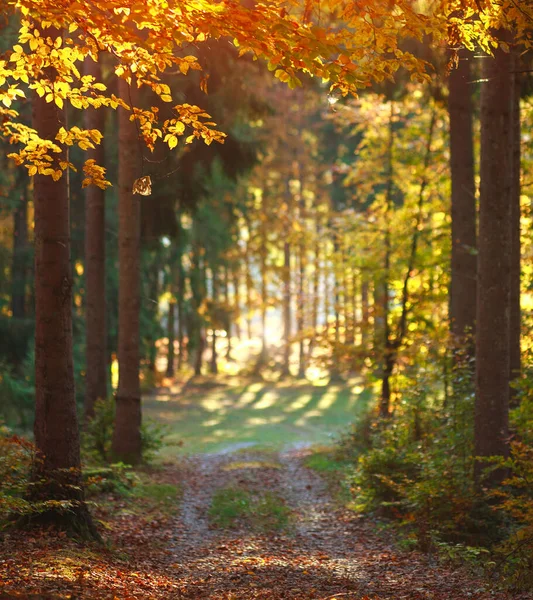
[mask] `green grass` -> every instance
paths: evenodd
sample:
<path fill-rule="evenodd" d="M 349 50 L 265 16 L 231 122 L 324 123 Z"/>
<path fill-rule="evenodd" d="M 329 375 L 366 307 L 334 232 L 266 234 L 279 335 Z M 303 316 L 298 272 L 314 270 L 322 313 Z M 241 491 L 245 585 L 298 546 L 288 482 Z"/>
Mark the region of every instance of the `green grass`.
<path fill-rule="evenodd" d="M 304 459 L 304 465 L 322 475 L 327 482 L 332 495 L 339 504 L 344 505 L 348 505 L 352 502 L 352 497 L 347 484 L 347 478 L 353 466 L 349 461 L 341 459 L 337 456 L 335 452 L 327 448 L 319 448 Z"/>
<path fill-rule="evenodd" d="M 214 525 L 223 528 L 231 528 L 241 523 L 246 523 L 252 530 L 266 531 L 279 530 L 288 526 L 290 518 L 290 511 L 285 504 L 282 498 L 270 492 L 255 494 L 241 487 L 228 487 L 217 490 L 213 496 L 209 512 L 209 518 Z"/>
<path fill-rule="evenodd" d="M 307 383 L 280 384 L 257 382 L 228 387 L 197 389 L 179 394 L 162 394 L 146 396 L 143 400 L 143 415 L 167 426 L 166 445 L 160 455 L 163 460 L 171 460 L 184 454 L 213 453 L 223 451 L 233 451 L 249 447 L 280 450 L 300 444 L 317 445 L 328 444 L 364 411 L 372 396 L 371 389 L 363 388 L 359 380 L 339 385 L 317 386 Z"/>

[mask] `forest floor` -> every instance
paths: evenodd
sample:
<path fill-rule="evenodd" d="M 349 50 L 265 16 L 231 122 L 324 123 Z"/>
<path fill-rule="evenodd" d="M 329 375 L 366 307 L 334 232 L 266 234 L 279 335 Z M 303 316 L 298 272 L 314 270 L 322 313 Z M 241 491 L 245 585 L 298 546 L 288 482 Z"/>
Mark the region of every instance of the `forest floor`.
<path fill-rule="evenodd" d="M 112 493 L 97 499 L 98 506 L 93 509 L 108 542 L 106 546 L 84 546 L 53 532 L 6 533 L 0 542 L 0 598 L 57 599 L 127 599 L 158 598 L 232 600 L 383 600 L 387 599 L 434 600 L 524 600 L 532 597 L 496 591 L 461 567 L 440 564 L 433 556 L 400 550 L 392 535 L 380 531 L 375 523 L 343 507 L 328 480 L 309 467 L 312 451 L 300 441 L 291 448 L 284 444 L 279 448 L 226 447 L 214 452 L 181 457 L 140 474 L 137 492 L 126 497 Z"/>

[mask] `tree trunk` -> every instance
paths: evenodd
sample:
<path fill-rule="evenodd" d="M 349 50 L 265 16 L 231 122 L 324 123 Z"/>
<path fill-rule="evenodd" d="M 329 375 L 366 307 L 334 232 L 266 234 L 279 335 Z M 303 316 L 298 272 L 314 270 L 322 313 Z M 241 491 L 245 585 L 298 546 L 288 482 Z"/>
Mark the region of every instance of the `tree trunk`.
<path fill-rule="evenodd" d="M 394 182 L 393 158 L 394 142 L 394 131 L 393 127 L 394 113 L 394 105 L 392 101 L 390 105 L 389 136 L 387 147 L 387 178 L 385 226 L 385 240 L 384 269 L 381 283 L 382 295 L 381 301 L 383 329 L 383 347 L 382 386 L 379 412 L 381 417 L 388 417 L 390 413 L 391 392 L 390 387 L 390 382 L 395 362 L 392 351 L 389 317 L 389 293 L 391 250 L 390 214 L 392 209 L 392 197 Z"/>
<path fill-rule="evenodd" d="M 232 349 L 232 321 L 233 309 L 230 298 L 230 291 L 229 293 L 230 285 L 229 270 L 227 264 L 224 267 L 224 291 L 225 309 L 224 313 L 227 342 L 226 360 L 230 361 L 233 360 L 231 355 Z"/>
<path fill-rule="evenodd" d="M 212 270 L 212 315 L 211 324 L 212 330 L 211 351 L 210 372 L 216 376 L 218 373 L 218 369 L 217 338 L 216 332 L 217 322 L 217 316 L 219 301 L 218 271 L 216 266 Z"/>
<path fill-rule="evenodd" d="M 234 314 L 235 332 L 236 336 L 239 341 L 241 340 L 241 302 L 240 295 L 239 276 L 240 264 L 236 264 L 231 271 L 233 290 L 234 288 Z"/>
<path fill-rule="evenodd" d="M 252 281 L 251 264 L 249 242 L 246 249 L 245 258 L 245 273 L 246 295 L 246 312 L 247 334 L 248 340 L 252 340 L 252 286 L 253 288 Z"/>
<path fill-rule="evenodd" d="M 485 57 L 483 61 L 483 80 L 481 98 L 481 175 L 480 197 L 477 312 L 476 325 L 476 389 L 474 437 L 475 441 L 475 456 L 482 457 L 496 455 L 505 456 L 508 452 L 508 414 L 510 363 L 509 326 L 510 298 L 511 207 L 512 169 L 512 127 L 513 63 L 512 56 L 500 49 L 496 49 L 493 57 Z M 487 483 L 495 485 L 501 481 L 503 474 L 500 470 L 491 474 Z M 476 464 L 475 474 L 478 483 L 485 463 L 479 460 Z"/>
<path fill-rule="evenodd" d="M 369 283 L 364 273 L 362 273 L 361 290 L 361 344 L 364 351 L 367 355 L 369 353 L 367 348 L 368 342 L 369 316 Z"/>
<path fill-rule="evenodd" d="M 96 401 L 107 397 L 108 370 L 107 365 L 106 302 L 105 277 L 105 192 L 94 184 L 86 187 L 85 228 L 85 300 L 86 322 L 86 371 L 84 413 L 86 421 L 94 416 L 94 406 Z M 104 111 L 89 108 L 84 111 L 85 127 L 104 132 Z M 102 79 L 100 64 L 87 57 L 85 63 L 84 74 L 94 76 L 99 83 Z M 97 145 L 95 149 L 87 151 L 87 158 L 95 160 L 98 165 L 104 166 L 104 153 L 102 145 Z"/>
<path fill-rule="evenodd" d="M 68 175 L 65 171 L 57 182 L 48 176 L 38 175 L 34 177 L 35 238 L 35 300 L 36 304 L 35 355 L 35 417 L 34 432 L 38 455 L 34 465 L 34 483 L 30 493 L 33 500 L 50 501 L 67 501 L 72 504 L 64 509 L 58 502 L 36 516 L 36 521 L 48 522 L 86 537 L 99 538 L 84 502 L 83 484 L 81 474 L 79 433 L 75 397 L 73 365 L 72 314 L 72 277 L 70 261 L 70 230 L 68 184 Z M 54 141 L 60 127 L 65 124 L 65 111 L 35 95 L 33 101 L 33 125 L 42 139 Z M 61 32 L 53 27 L 41 33 L 54 39 L 61 36 Z M 56 77 L 56 71 L 48 68 L 44 76 L 53 81 Z M 65 150 L 53 156 L 59 161 L 67 161 L 67 154 Z"/>
<path fill-rule="evenodd" d="M 20 199 L 13 215 L 14 224 L 13 231 L 12 283 L 11 305 L 12 317 L 15 319 L 24 319 L 26 316 L 26 288 L 28 265 L 29 248 L 28 237 L 28 206 L 26 173 L 19 169 L 16 176 L 17 186 L 17 191 L 20 185 Z"/>
<path fill-rule="evenodd" d="M 116 400 L 115 428 L 112 443 L 113 454 L 116 459 L 129 464 L 137 464 L 141 459 L 141 436 L 140 431 L 141 417 L 139 369 L 140 350 L 139 346 L 140 306 L 140 205 L 139 196 L 132 193 L 133 183 L 140 174 L 141 158 L 136 124 L 130 121 L 130 112 L 119 108 L 119 170 L 118 174 L 119 214 L 119 308 L 118 343 L 119 382 Z M 119 79 L 119 95 L 137 105 L 138 94 L 135 81 L 129 86 L 123 79 Z"/>
<path fill-rule="evenodd" d="M 451 71 L 449 81 L 450 159 L 452 192 L 451 196 L 452 232 L 450 306 L 450 320 L 456 359 L 463 352 L 466 359 L 473 358 L 476 309 L 476 274 L 477 268 L 476 245 L 476 198 L 474 166 L 472 90 L 471 75 L 471 53 L 467 51 L 460 51 L 458 68 Z"/>
<path fill-rule="evenodd" d="M 511 382 L 519 376 L 521 371 L 521 308 L 520 304 L 521 288 L 521 209 L 520 205 L 521 185 L 521 126 L 520 103 L 520 75 L 516 72 L 519 68 L 515 68 L 512 111 L 512 136 L 513 152 L 512 156 L 511 211 L 510 292 L 510 378 Z M 518 401 L 516 390 L 510 389 L 510 401 L 514 406 Z M 518 57 L 515 53 L 516 66 L 519 62 Z"/>
<path fill-rule="evenodd" d="M 182 260 L 181 248 L 178 259 L 177 305 L 178 319 L 178 339 L 179 351 L 177 368 L 178 372 L 183 368 L 184 356 L 185 351 L 184 344 L 184 307 L 183 303 L 184 297 L 184 291 L 185 275 Z"/>
<path fill-rule="evenodd" d="M 291 296 L 291 246 L 289 242 L 285 240 L 283 250 L 284 261 L 283 270 L 283 325 L 284 331 L 283 338 L 284 342 L 283 359 L 281 377 L 285 377 L 290 376 L 290 364 L 292 325 Z"/>
<path fill-rule="evenodd" d="M 174 377 L 174 370 L 175 354 L 174 350 L 175 336 L 175 322 L 176 302 L 174 297 L 172 297 L 169 302 L 168 315 L 168 347 L 167 360 L 166 377 Z"/>

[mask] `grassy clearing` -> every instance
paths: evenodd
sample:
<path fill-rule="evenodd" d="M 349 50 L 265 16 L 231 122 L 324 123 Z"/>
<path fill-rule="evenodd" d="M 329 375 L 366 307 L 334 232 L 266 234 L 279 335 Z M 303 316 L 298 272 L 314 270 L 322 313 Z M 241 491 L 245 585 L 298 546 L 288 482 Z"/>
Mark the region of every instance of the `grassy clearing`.
<path fill-rule="evenodd" d="M 227 487 L 217 490 L 213 496 L 209 512 L 209 518 L 215 526 L 223 528 L 233 528 L 239 525 L 244 524 L 253 530 L 266 531 L 281 530 L 288 526 L 290 519 L 290 510 L 285 504 L 282 498 L 270 492 L 265 492 L 260 494 L 254 493 L 241 487 Z"/>
<path fill-rule="evenodd" d="M 246 448 L 279 450 L 299 445 L 326 445 L 362 413 L 372 397 L 371 389 L 364 388 L 358 379 L 340 385 L 321 386 L 298 382 L 279 384 L 255 381 L 215 387 L 207 385 L 187 388 L 179 393 L 168 393 L 158 392 L 143 398 L 143 410 L 145 416 L 167 426 L 166 445 L 160 455 L 162 460 L 170 460 L 185 454 L 231 452 Z"/>
<path fill-rule="evenodd" d="M 334 498 L 342 505 L 350 505 L 352 498 L 347 483 L 347 477 L 352 466 L 350 462 L 339 457 L 334 449 L 323 447 L 317 449 L 304 460 L 304 465 L 320 474 L 328 483 L 329 487 Z"/>

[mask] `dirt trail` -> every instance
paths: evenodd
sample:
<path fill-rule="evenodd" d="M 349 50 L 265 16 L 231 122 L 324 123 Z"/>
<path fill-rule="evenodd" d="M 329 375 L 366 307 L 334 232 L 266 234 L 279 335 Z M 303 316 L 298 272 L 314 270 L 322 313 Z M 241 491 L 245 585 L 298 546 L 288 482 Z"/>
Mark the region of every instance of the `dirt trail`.
<path fill-rule="evenodd" d="M 207 456 L 190 459 L 184 472 L 184 501 L 177 522 L 173 550 L 181 599 L 243 600 L 254 599 L 285 600 L 384 599 L 509 600 L 510 596 L 488 590 L 484 584 L 469 577 L 461 570 L 439 566 L 428 557 L 420 554 L 399 552 L 392 543 L 376 533 L 370 522 L 360 519 L 334 504 L 322 479 L 301 464 L 306 451 L 296 451 L 270 456 L 265 467 L 257 469 L 257 464 L 266 457 L 250 450 L 243 453 Z M 243 484 L 257 490 L 270 491 L 282 496 L 292 511 L 292 527 L 282 533 L 256 533 L 242 526 L 234 530 L 213 529 L 209 524 L 208 513 L 212 495 L 220 487 Z"/>

